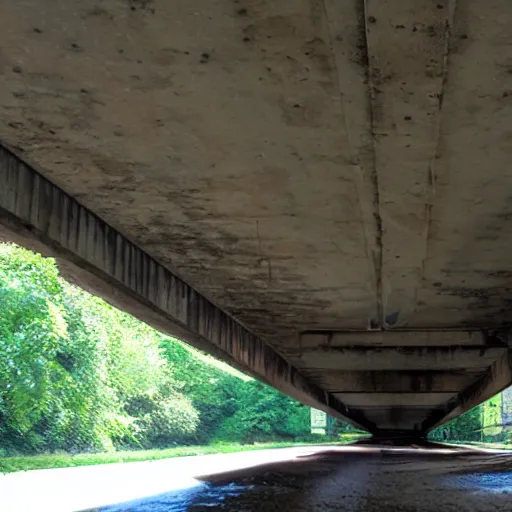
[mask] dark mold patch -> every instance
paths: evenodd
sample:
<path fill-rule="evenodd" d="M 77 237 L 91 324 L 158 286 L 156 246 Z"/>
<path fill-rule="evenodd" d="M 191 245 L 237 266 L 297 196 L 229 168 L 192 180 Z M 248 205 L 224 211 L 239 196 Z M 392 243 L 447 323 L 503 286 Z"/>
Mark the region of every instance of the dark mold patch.
<path fill-rule="evenodd" d="M 441 288 L 441 294 L 451 295 L 466 299 L 467 298 L 472 298 L 477 299 L 480 301 L 488 302 L 489 291 L 486 289 L 480 289 L 467 287 L 457 286 L 446 286 Z"/>
<path fill-rule="evenodd" d="M 375 319 L 371 319 L 369 323 L 369 329 L 372 330 L 376 330 L 380 329 L 380 325 L 379 321 Z"/>
<path fill-rule="evenodd" d="M 154 4 L 154 0 L 129 0 L 128 3 L 131 11 L 135 11 L 139 10 L 147 12 L 154 14 L 155 12 Z"/>
<path fill-rule="evenodd" d="M 327 80 L 331 80 L 332 73 L 335 68 L 335 64 L 333 60 L 329 46 L 321 37 L 316 37 L 310 40 L 309 40 L 303 45 L 302 50 L 305 56 L 307 56 L 321 74 L 329 78 Z"/>
<path fill-rule="evenodd" d="M 356 53 L 357 57 L 356 59 L 359 64 L 365 68 L 366 75 L 368 73 L 368 69 L 369 61 L 367 40 L 366 31 L 366 27 L 365 8 L 363 2 L 356 2 L 356 13 L 358 22 L 357 25 L 357 39 L 355 47 L 358 51 Z"/>
<path fill-rule="evenodd" d="M 110 19 L 108 20 L 112 20 L 114 19 L 114 15 L 102 7 L 98 5 L 92 8 L 86 12 L 83 16 L 83 18 L 94 17 L 102 17 Z"/>
<path fill-rule="evenodd" d="M 508 270 L 499 270 L 497 271 L 487 271 L 482 273 L 485 277 L 503 279 L 508 281 L 512 281 L 512 271 Z M 481 272 L 476 271 L 479 273 Z"/>
<path fill-rule="evenodd" d="M 477 288 L 468 286 L 451 286 L 445 285 L 438 288 L 438 294 L 460 298 L 466 301 L 464 308 L 471 311 L 478 311 L 477 317 L 473 314 L 469 322 L 474 325 L 487 325 L 505 322 L 504 315 L 511 311 L 512 301 L 512 287 L 504 286 L 490 286 Z"/>

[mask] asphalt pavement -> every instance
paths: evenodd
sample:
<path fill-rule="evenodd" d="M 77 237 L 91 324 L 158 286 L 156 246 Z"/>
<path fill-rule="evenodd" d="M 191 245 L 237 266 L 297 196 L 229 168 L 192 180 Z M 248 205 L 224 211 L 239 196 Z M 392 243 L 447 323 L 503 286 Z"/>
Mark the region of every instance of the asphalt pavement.
<path fill-rule="evenodd" d="M 314 446 L 179 458 L 156 461 L 31 471 L 0 475 L 0 511 L 5 512 L 66 512 L 87 510 L 98 512 L 203 512 L 215 510 L 226 512 L 320 512 L 337 511 L 360 512 L 466 512 L 512 512 L 512 453 L 466 448 L 422 447 L 396 448 L 385 446 Z"/>

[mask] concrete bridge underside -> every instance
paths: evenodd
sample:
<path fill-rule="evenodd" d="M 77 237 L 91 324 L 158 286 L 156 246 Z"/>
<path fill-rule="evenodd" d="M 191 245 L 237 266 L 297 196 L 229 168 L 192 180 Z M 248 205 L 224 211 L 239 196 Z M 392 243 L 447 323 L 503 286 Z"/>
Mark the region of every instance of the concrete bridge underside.
<path fill-rule="evenodd" d="M 512 346 L 508 332 L 512 317 L 512 36 L 512 5 L 509 0 L 343 0 L 86 0 L 25 0 L 0 3 L 0 222 L 3 236 L 57 257 L 68 277 L 149 323 L 223 359 L 308 404 L 342 417 L 372 432 L 425 431 L 464 412 L 512 383 Z"/>

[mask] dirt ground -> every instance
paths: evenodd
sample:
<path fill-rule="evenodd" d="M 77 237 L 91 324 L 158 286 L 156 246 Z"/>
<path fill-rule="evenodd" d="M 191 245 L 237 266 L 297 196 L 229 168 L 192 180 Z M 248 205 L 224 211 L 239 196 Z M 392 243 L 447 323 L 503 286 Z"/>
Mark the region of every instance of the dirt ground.
<path fill-rule="evenodd" d="M 479 451 L 462 449 L 454 450 L 396 449 L 384 447 L 362 447 L 352 449 L 327 451 L 289 461 L 203 479 L 206 485 L 185 496 L 178 493 L 159 496 L 142 502 L 104 508 L 104 512 L 203 512 L 217 510 L 228 512 L 326 512 L 330 511 L 371 512 L 401 512 L 432 511 L 438 512 L 493 511 L 512 511 L 512 454 L 490 454 Z"/>

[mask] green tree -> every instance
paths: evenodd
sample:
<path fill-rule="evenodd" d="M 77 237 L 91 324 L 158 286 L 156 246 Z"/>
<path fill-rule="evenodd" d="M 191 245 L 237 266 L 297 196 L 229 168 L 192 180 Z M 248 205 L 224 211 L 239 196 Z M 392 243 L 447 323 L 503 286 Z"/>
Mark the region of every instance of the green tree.
<path fill-rule="evenodd" d="M 179 395 L 170 394 L 170 396 L 156 395 L 149 395 L 134 397 L 128 405 L 127 409 L 136 419 L 135 424 L 137 431 L 137 436 L 144 448 L 165 447 L 190 441 L 199 424 L 199 414 L 192 405 L 189 399 Z"/>
<path fill-rule="evenodd" d="M 182 439 L 193 434 L 197 426 L 197 412 L 179 390 L 183 383 L 175 380 L 161 347 L 162 335 L 102 301 L 64 282 L 54 261 L 13 245 L 2 244 L 0 250 L 0 438 L 4 448 L 25 452 L 60 449 L 75 451 L 112 449 L 124 443 L 147 445 L 156 440 Z M 133 402 L 153 403 L 151 408 L 134 415 Z"/>
<path fill-rule="evenodd" d="M 64 405 L 66 390 L 69 384 L 68 376 L 58 357 L 68 337 L 62 298 L 62 288 L 56 267 L 51 260 L 45 260 L 29 252 L 12 245 L 0 245 L 0 302 L 1 306 L 0 325 L 0 432 L 3 436 L 8 434 L 20 443 L 36 447 L 44 443 L 37 426 L 46 418 L 56 414 L 57 421 Z"/>
<path fill-rule="evenodd" d="M 203 444 L 213 440 L 219 425 L 224 419 L 233 415 L 241 405 L 238 400 L 239 391 L 249 379 L 234 370 L 228 369 L 227 365 L 216 366 L 212 357 L 205 356 L 175 340 L 167 337 L 162 337 L 161 342 L 166 358 L 181 392 L 190 399 L 200 418 L 200 424 L 194 436 L 196 442 Z"/>
<path fill-rule="evenodd" d="M 280 439 L 292 440 L 298 437 L 307 435 L 310 424 L 310 409 L 267 386 L 257 381 L 251 381 L 246 383 L 241 388 L 237 397 L 238 405 L 237 411 L 230 417 L 224 420 L 217 432 L 217 438 L 227 440 L 235 440 L 243 442 L 266 441 Z"/>

